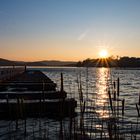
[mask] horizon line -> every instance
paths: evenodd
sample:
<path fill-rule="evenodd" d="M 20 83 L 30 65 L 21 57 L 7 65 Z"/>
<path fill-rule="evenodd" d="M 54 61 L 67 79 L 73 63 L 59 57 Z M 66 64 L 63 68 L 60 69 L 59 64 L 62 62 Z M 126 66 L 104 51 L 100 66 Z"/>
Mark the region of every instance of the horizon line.
<path fill-rule="evenodd" d="M 0 57 L 0 59 L 9 60 L 7 61 L 12 61 L 25 62 L 33 62 L 46 61 L 59 61 L 63 62 L 61 61 L 66 62 L 76 62 L 83 61 L 87 59 L 102 59 L 100 57 L 96 58 L 89 58 L 89 57 L 79 60 L 67 60 L 53 59 L 47 59 L 33 60 L 25 60 L 19 59 L 21 60 L 16 59 L 4 58 Z M 136 58 L 140 58 L 140 55 L 139 57 L 137 56 L 127 56 L 123 55 L 125 56 L 118 56 L 119 58 L 124 57 L 134 58 L 132 57 Z M 109 56 L 105 59 L 112 57 L 118 58 L 117 57 L 117 55 L 113 56 L 115 55 L 110 55 L 112 56 Z"/>

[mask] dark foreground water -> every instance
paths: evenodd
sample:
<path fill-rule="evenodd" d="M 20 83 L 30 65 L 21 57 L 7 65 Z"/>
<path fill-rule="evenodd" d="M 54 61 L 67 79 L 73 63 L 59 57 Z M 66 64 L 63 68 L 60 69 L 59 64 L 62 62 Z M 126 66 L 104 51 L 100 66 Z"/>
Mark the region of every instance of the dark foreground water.
<path fill-rule="evenodd" d="M 108 92 L 109 88 L 112 92 L 112 83 L 117 80 L 118 76 L 120 79 L 120 100 L 125 99 L 125 111 L 124 116 L 121 116 L 121 111 L 117 114 L 119 118 L 119 124 L 118 122 L 120 133 L 124 133 L 123 137 L 126 139 L 130 139 L 134 138 L 139 139 L 140 137 L 132 135 L 132 130 L 135 132 L 140 133 L 139 129 L 140 127 L 138 115 L 136 108 L 136 103 L 138 103 L 140 90 L 140 70 L 134 69 L 119 69 L 97 68 L 87 68 L 65 67 L 33 67 L 28 69 L 41 70 L 56 83 L 58 87 L 57 88 L 59 91 L 60 87 L 60 74 L 63 73 L 64 81 L 64 89 L 68 94 L 68 98 L 75 98 L 78 102 L 78 106 L 76 110 L 78 116 L 76 120 L 78 125 L 80 124 L 79 120 L 80 116 L 79 90 L 78 84 L 81 84 L 81 89 L 83 93 L 83 97 L 85 102 L 85 106 L 84 125 L 86 135 L 92 139 L 95 139 L 103 137 L 108 137 L 107 130 L 106 126 L 102 122 L 102 120 L 107 120 L 110 116 L 110 108 L 108 96 Z M 24 123 L 21 119 L 18 130 L 15 130 L 15 122 L 0 121 L 0 139 L 50 139 L 54 140 L 59 138 L 60 123 L 58 121 L 46 118 L 42 119 L 27 119 L 27 134 L 25 138 L 24 133 Z M 63 122 L 63 127 L 65 138 L 69 138 L 69 118 L 66 118 Z M 102 134 L 100 132 L 101 129 L 104 130 Z M 121 110 L 121 103 L 119 103 L 120 109 Z M 99 133 L 95 133 L 98 129 Z M 131 132 L 131 135 L 127 134 Z"/>

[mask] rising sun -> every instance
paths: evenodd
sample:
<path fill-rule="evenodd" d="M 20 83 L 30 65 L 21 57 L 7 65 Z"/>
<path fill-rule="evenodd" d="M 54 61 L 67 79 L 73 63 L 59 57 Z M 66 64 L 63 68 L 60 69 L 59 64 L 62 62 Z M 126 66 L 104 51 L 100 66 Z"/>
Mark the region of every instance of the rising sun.
<path fill-rule="evenodd" d="M 107 58 L 108 57 L 108 53 L 107 50 L 101 50 L 99 53 L 100 58 Z"/>

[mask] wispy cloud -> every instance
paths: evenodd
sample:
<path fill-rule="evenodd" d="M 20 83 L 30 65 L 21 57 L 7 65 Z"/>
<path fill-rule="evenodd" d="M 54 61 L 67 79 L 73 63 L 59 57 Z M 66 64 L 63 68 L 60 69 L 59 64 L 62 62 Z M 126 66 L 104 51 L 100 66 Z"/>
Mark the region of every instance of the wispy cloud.
<path fill-rule="evenodd" d="M 90 30 L 87 30 L 85 31 L 81 34 L 79 35 L 78 40 L 83 40 L 87 35 L 89 31 Z"/>

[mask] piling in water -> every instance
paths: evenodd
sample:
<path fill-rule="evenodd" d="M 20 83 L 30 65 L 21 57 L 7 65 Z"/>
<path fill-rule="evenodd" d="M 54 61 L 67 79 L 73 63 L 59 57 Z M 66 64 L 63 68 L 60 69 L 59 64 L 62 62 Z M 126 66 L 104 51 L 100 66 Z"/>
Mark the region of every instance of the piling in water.
<path fill-rule="evenodd" d="M 110 107 L 113 114 L 113 110 L 112 101 L 110 90 L 108 90 L 109 99 L 110 105 Z"/>
<path fill-rule="evenodd" d="M 118 76 L 117 83 L 117 94 L 119 97 L 120 87 L 120 80 Z"/>
<path fill-rule="evenodd" d="M 139 95 L 139 100 L 138 104 L 140 105 L 140 92 Z"/>
<path fill-rule="evenodd" d="M 140 113 L 139 109 L 138 104 L 136 104 L 137 114 L 138 112 L 138 117 L 140 117 Z"/>
<path fill-rule="evenodd" d="M 124 116 L 124 112 L 125 108 L 124 110 L 125 106 L 125 99 L 123 99 L 122 102 L 122 116 Z"/>

